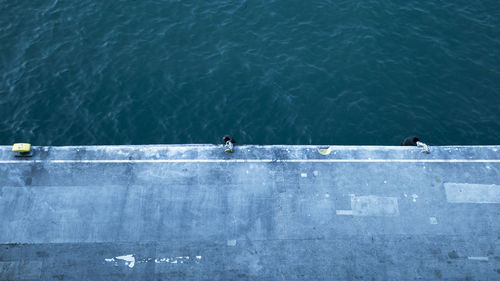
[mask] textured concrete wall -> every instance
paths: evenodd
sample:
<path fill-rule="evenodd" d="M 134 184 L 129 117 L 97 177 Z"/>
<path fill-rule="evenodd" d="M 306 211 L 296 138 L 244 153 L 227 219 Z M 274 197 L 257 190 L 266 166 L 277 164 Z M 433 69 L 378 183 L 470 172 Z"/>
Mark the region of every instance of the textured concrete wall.
<path fill-rule="evenodd" d="M 220 279 L 265 280 L 382 280 L 447 279 L 500 280 L 500 146 L 431 147 L 431 154 L 421 153 L 417 147 L 363 147 L 331 146 L 326 155 L 320 154 L 316 146 L 237 146 L 233 154 L 224 153 L 220 145 L 168 145 L 153 146 L 35 147 L 32 158 L 15 158 L 8 146 L 0 147 L 0 280 L 29 279 L 58 280 L 120 280 L 125 279 L 160 280 L 215 280 Z"/>

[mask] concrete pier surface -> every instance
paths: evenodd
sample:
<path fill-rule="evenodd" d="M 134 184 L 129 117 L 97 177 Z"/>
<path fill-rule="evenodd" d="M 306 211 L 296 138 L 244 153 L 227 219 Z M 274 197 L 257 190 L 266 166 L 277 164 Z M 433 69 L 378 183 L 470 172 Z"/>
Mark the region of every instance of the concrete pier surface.
<path fill-rule="evenodd" d="M 339 146 L 235 146 L 235 153 L 224 153 L 221 145 L 151 145 L 147 146 L 107 146 L 33 147 L 33 157 L 15 158 L 10 146 L 0 146 L 0 280 L 417 280 L 500 280 L 500 146 L 465 146 L 431 147 L 430 154 L 421 153 L 418 147 Z"/>

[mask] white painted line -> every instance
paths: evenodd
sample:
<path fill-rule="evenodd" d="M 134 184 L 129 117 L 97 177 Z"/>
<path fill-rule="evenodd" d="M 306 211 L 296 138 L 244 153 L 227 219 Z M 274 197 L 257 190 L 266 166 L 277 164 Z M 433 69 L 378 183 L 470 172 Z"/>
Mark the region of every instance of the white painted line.
<path fill-rule="evenodd" d="M 500 163 L 500 159 L 494 159 L 490 160 L 486 159 L 416 159 L 275 159 L 277 160 L 269 159 L 139 159 L 135 160 L 123 159 L 103 159 L 101 160 L 0 160 L 0 164 L 29 164 L 38 163 L 61 164 L 69 164 L 76 163 L 81 164 L 90 163 L 94 164 L 117 163 L 274 163 L 272 162 L 279 163 Z"/>
<path fill-rule="evenodd" d="M 460 183 L 444 183 L 445 190 L 447 201 L 450 203 L 478 203 L 482 204 L 489 203 L 500 203 L 500 185 L 490 184 L 482 184 Z"/>
<path fill-rule="evenodd" d="M 490 259 L 487 257 L 479 257 L 469 256 L 468 259 L 471 260 L 483 261 L 487 261 Z"/>
<path fill-rule="evenodd" d="M 351 210 L 336 210 L 336 214 L 339 215 L 353 215 L 353 211 Z"/>

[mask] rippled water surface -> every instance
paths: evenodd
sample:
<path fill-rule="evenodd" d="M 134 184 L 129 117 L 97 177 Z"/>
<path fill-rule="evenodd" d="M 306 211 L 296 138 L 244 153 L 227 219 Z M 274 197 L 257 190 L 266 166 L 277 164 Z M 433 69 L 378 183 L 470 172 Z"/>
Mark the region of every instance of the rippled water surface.
<path fill-rule="evenodd" d="M 28 141 L 37 145 L 180 143 L 215 143 L 224 133 L 232 133 L 240 143 L 265 144 L 398 144 L 405 136 L 415 134 L 432 144 L 500 144 L 500 1 L 353 0 L 345 1 L 252 1 L 230 0 L 200 1 L 125 0 L 119 1 L 76 1 L 0 0 L 0 144 L 9 144 L 15 141 Z"/>

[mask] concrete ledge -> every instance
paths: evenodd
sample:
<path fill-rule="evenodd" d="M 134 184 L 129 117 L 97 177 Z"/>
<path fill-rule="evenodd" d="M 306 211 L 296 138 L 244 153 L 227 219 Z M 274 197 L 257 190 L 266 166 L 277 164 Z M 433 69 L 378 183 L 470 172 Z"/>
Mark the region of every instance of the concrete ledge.
<path fill-rule="evenodd" d="M 390 146 L 257 146 L 253 145 L 235 146 L 235 153 L 224 153 L 221 145 L 210 145 L 148 145 L 126 146 L 72 146 L 52 147 L 36 146 L 32 147 L 33 157 L 19 159 L 11 150 L 11 146 L 0 146 L 0 161 L 19 160 L 144 160 L 258 160 L 264 161 L 269 160 L 279 161 L 294 160 L 300 161 L 315 160 L 375 160 L 379 161 L 404 160 L 432 161 L 441 160 L 475 161 L 490 160 L 500 160 L 500 146 L 440 146 L 432 147 L 430 154 L 421 153 L 421 149 L 414 147 Z M 317 149 L 329 147 L 329 155 L 321 155 Z"/>

